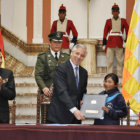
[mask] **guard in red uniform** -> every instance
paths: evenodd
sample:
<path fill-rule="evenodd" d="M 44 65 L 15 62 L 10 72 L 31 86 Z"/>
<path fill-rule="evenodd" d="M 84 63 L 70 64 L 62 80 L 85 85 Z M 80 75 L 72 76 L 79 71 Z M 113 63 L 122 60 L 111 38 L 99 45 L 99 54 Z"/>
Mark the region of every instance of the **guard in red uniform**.
<path fill-rule="evenodd" d="M 59 14 L 58 12 L 59 19 L 54 21 L 52 25 L 51 32 L 52 34 L 52 32 L 56 32 L 58 31 L 63 32 L 63 36 L 62 51 L 65 52 L 69 52 L 69 47 L 70 41 L 69 34 L 70 36 L 70 31 L 72 31 L 73 38 L 72 38 L 71 42 L 75 44 L 76 44 L 78 35 L 78 33 L 72 21 L 67 19 L 66 17 L 65 19 L 66 15 L 66 7 L 62 6 L 64 5 L 62 4 L 59 9 Z"/>
<path fill-rule="evenodd" d="M 113 15 L 112 19 L 107 19 L 106 22 L 104 29 L 103 42 L 103 49 L 104 47 L 106 51 L 107 67 L 107 73 L 111 73 L 113 72 L 113 68 L 114 56 L 116 56 L 117 64 L 117 75 L 120 76 L 122 75 L 123 61 L 124 60 L 123 53 L 123 43 L 126 42 L 126 39 L 128 31 L 128 25 L 126 21 L 126 19 L 122 18 L 119 17 L 119 12 L 120 14 L 119 7 L 117 4 L 114 4 L 112 7 L 112 15 Z M 125 40 L 124 37 L 124 29 L 126 34 Z"/>

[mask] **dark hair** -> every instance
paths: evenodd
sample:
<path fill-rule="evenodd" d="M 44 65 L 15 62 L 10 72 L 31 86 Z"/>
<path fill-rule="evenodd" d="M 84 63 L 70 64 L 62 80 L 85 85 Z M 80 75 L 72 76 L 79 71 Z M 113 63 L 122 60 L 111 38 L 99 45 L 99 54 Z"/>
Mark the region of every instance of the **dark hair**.
<path fill-rule="evenodd" d="M 114 11 L 119 12 L 120 8 L 119 10 L 119 7 L 114 7 L 113 6 L 112 11 L 116 12 Z"/>
<path fill-rule="evenodd" d="M 104 81 L 108 79 L 109 78 L 111 78 L 114 82 L 116 86 L 119 82 L 119 79 L 117 75 L 113 73 L 110 73 L 106 75 L 104 79 Z"/>
<path fill-rule="evenodd" d="M 62 13 L 66 13 L 66 10 L 62 9 L 59 9 L 59 14 Z"/>

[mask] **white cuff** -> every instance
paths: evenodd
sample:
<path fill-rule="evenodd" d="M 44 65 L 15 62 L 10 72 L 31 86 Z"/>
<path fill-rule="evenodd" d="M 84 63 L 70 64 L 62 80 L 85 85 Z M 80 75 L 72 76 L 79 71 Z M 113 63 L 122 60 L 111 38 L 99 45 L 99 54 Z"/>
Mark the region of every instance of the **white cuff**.
<path fill-rule="evenodd" d="M 103 45 L 102 49 L 105 50 L 106 45 Z"/>
<path fill-rule="evenodd" d="M 124 41 L 123 43 L 123 48 L 127 47 L 126 46 L 126 43 Z"/>
<path fill-rule="evenodd" d="M 75 107 L 74 107 L 69 110 L 71 111 L 69 112 L 74 113 L 75 110 L 79 110 Z"/>

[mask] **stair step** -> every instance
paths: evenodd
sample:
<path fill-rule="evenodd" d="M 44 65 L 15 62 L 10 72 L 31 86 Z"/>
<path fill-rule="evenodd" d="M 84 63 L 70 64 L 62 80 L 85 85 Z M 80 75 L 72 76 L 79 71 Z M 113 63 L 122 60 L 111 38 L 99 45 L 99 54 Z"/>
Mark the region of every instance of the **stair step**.
<path fill-rule="evenodd" d="M 17 83 L 15 84 L 16 88 L 19 87 L 36 87 L 38 86 L 34 83 Z"/>
<path fill-rule="evenodd" d="M 33 108 L 31 107 L 36 108 L 36 104 L 37 106 L 36 102 L 35 104 L 16 104 L 16 108 L 20 108 L 18 109 L 23 108 Z"/>
<path fill-rule="evenodd" d="M 26 107 L 22 108 L 24 107 L 20 108 L 17 107 L 16 114 L 17 115 L 36 115 L 36 107 L 33 107 L 29 106 L 31 107 Z"/>
<path fill-rule="evenodd" d="M 37 98 L 27 97 L 29 98 L 16 98 L 16 105 L 19 104 L 33 104 L 37 102 Z"/>
<path fill-rule="evenodd" d="M 37 93 L 16 93 L 16 98 L 18 97 L 22 98 L 20 97 L 37 97 Z"/>
<path fill-rule="evenodd" d="M 36 119 L 36 115 L 16 115 L 16 119 Z"/>
<path fill-rule="evenodd" d="M 27 93 L 37 93 L 38 87 L 16 87 L 16 93 L 22 93 L 20 94 L 24 93 L 22 94 Z"/>
<path fill-rule="evenodd" d="M 35 79 L 34 76 L 30 77 L 26 77 L 26 76 L 23 77 L 15 76 L 15 82 L 18 83 L 25 83 L 23 82 L 30 83 L 35 83 Z"/>

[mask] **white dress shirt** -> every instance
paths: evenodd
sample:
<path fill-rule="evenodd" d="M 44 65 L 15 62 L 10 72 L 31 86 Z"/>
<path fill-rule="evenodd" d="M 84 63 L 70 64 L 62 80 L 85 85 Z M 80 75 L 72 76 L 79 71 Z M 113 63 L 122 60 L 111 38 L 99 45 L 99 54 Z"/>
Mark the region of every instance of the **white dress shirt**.
<path fill-rule="evenodd" d="M 56 55 L 54 54 L 57 52 L 55 52 L 50 48 L 51 53 L 54 57 L 54 59 Z M 59 60 L 60 55 L 60 51 L 58 51 L 57 53 L 57 57 Z"/>

